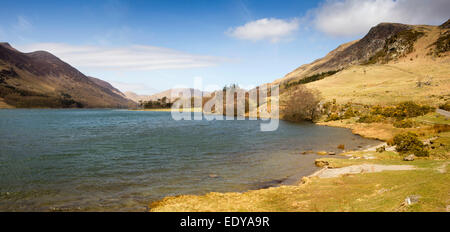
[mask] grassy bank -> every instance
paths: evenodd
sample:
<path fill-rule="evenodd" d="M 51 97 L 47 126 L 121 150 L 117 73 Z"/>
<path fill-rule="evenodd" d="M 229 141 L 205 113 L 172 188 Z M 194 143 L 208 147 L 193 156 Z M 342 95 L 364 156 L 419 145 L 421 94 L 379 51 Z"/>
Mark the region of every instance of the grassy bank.
<path fill-rule="evenodd" d="M 364 151 L 351 151 L 342 153 L 350 159 L 324 158 L 316 160 L 316 166 L 326 166 L 322 171 L 334 171 L 338 173 L 330 178 L 324 178 L 319 175 L 303 178 L 297 185 L 276 187 L 239 193 L 211 193 L 199 196 L 191 195 L 168 197 L 150 205 L 150 211 L 154 212 L 173 211 L 315 211 L 450 211 L 450 176 L 448 168 L 450 153 L 450 132 L 437 129 L 436 125 L 449 125 L 448 119 L 435 113 L 431 113 L 423 116 L 412 118 L 417 126 L 413 128 L 397 128 L 388 123 L 359 123 L 353 118 L 342 120 L 318 123 L 323 125 L 343 127 L 352 129 L 356 133 L 366 137 L 389 141 L 396 134 L 408 131 L 418 133 L 421 140 L 434 138 L 434 148 L 430 150 L 430 157 L 417 158 L 413 161 L 403 161 L 403 157 L 394 151 L 377 152 L 373 149 Z M 413 166 L 412 170 L 393 170 L 376 172 L 376 167 L 406 167 Z M 345 167 L 353 171 L 339 175 Z"/>
<path fill-rule="evenodd" d="M 151 205 L 151 211 L 157 212 L 166 211 L 312 211 L 316 212 L 325 211 L 446 211 L 449 204 L 450 178 L 448 171 L 447 161 L 425 160 L 419 160 L 407 163 L 417 168 L 416 170 L 400 171 L 386 171 L 374 173 L 348 174 L 333 178 L 304 178 L 304 183 L 294 186 L 285 186 L 239 193 L 211 193 L 201 196 L 188 196 L 168 197 Z M 334 168 L 364 163 L 391 164 L 405 164 L 399 159 L 366 160 L 356 159 L 351 160 L 333 159 L 324 159 Z M 418 202 L 410 205 L 405 204 L 405 199 L 409 196 L 419 196 Z"/>

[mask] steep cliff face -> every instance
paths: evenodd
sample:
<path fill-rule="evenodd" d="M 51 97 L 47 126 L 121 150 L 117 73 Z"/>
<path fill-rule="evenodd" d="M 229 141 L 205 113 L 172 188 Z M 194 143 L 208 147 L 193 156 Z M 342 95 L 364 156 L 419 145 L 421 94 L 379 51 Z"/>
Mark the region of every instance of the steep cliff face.
<path fill-rule="evenodd" d="M 0 101 L 11 106 L 28 108 L 29 107 L 49 107 L 53 108 L 68 107 L 79 107 L 120 108 L 131 107 L 135 104 L 124 97 L 123 93 L 113 87 L 108 83 L 96 78 L 88 77 L 71 66 L 50 53 L 43 51 L 39 51 L 28 53 L 22 53 L 15 49 L 7 43 L 0 43 Z"/>

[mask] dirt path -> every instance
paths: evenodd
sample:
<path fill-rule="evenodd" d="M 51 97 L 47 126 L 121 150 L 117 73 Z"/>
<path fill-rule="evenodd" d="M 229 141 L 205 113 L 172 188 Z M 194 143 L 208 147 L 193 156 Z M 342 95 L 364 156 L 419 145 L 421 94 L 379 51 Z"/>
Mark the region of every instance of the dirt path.
<path fill-rule="evenodd" d="M 436 112 L 448 118 L 450 118 L 450 112 L 448 111 L 443 110 L 441 109 L 437 109 Z"/>
<path fill-rule="evenodd" d="M 356 165 L 340 168 L 336 168 L 330 169 L 328 168 L 324 168 L 317 172 L 311 175 L 310 177 L 329 178 L 337 177 L 341 175 L 348 174 L 369 173 L 386 171 L 405 170 L 412 170 L 416 169 L 414 166 L 410 165 L 390 165 L 368 164 L 363 164 L 361 165 Z"/>
<path fill-rule="evenodd" d="M 446 173 L 446 168 L 448 163 L 449 162 L 445 163 L 441 166 L 437 168 L 437 171 L 441 173 Z"/>

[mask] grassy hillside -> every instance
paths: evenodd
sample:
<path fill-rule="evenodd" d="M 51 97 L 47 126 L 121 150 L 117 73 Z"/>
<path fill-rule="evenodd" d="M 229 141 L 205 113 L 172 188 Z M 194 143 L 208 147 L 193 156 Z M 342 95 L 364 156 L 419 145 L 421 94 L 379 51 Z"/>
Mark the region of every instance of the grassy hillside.
<path fill-rule="evenodd" d="M 437 56 L 429 52 L 435 49 L 434 44 L 445 30 L 436 27 L 426 26 L 421 26 L 417 28 L 426 34 L 418 39 L 414 46 L 413 51 L 400 58 L 384 64 L 360 65 L 355 65 L 324 79 L 307 84 L 307 87 L 317 89 L 320 91 L 325 100 L 331 101 L 333 99 L 340 103 L 352 102 L 366 104 L 394 104 L 406 100 L 410 100 L 425 104 L 436 106 L 450 99 L 450 61 L 449 52 L 442 53 Z"/>
<path fill-rule="evenodd" d="M 436 106 L 450 99 L 450 79 L 449 75 L 450 71 L 450 59 L 445 58 L 435 62 L 416 60 L 409 62 L 403 62 L 388 64 L 379 64 L 363 66 L 359 65 L 348 68 L 334 75 L 318 81 L 307 84 L 307 87 L 316 89 L 320 91 L 324 101 L 331 101 L 335 98 L 338 103 L 345 103 L 349 102 L 367 104 L 393 104 L 404 101 L 410 100 L 424 104 L 428 104 Z M 418 82 L 430 81 L 430 85 L 423 85 L 419 87 Z"/>
<path fill-rule="evenodd" d="M 7 43 L 0 43 L 0 108 L 13 106 L 19 108 L 68 108 L 77 107 L 122 108 L 131 107 L 135 105 L 131 100 L 126 99 L 124 95 L 119 91 L 106 82 L 96 78 L 86 76 L 73 67 L 48 52 L 42 51 L 27 53 L 23 53 L 13 48 Z"/>

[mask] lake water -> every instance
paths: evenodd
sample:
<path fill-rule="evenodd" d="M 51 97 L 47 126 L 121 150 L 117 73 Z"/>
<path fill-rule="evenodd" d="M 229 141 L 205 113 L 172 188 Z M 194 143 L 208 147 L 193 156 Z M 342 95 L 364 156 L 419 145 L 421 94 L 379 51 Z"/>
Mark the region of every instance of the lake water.
<path fill-rule="evenodd" d="M 301 155 L 302 150 L 315 150 L 338 151 L 337 146 L 344 143 L 347 150 L 379 143 L 354 135 L 347 129 L 320 126 L 309 123 L 297 124 L 281 121 L 278 130 L 271 132 L 260 132 L 260 121 L 174 121 L 169 112 L 154 112 L 114 110 L 0 110 L 0 211 L 145 211 L 149 203 L 165 196 L 184 194 L 201 194 L 213 191 L 222 192 L 243 191 L 283 184 L 292 184 L 302 176 L 310 174 L 317 169 L 314 165 L 315 154 Z"/>

